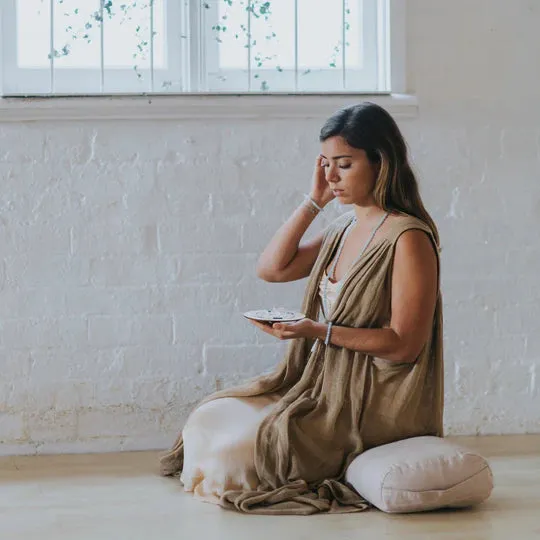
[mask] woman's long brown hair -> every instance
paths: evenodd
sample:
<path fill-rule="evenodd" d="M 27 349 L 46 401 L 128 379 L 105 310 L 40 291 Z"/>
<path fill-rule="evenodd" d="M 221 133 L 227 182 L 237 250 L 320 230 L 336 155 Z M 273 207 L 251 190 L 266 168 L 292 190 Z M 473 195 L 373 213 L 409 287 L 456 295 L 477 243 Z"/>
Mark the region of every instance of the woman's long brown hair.
<path fill-rule="evenodd" d="M 327 120 L 321 130 L 319 138 L 321 142 L 333 136 L 341 136 L 352 147 L 365 150 L 369 160 L 380 167 L 374 190 L 375 201 L 384 211 L 403 213 L 416 217 L 428 225 L 432 231 L 438 247 L 440 246 L 439 234 L 435 223 L 426 209 L 420 195 L 417 180 L 408 160 L 407 146 L 398 126 L 392 117 L 385 109 L 371 102 L 365 102 L 340 109 Z"/>

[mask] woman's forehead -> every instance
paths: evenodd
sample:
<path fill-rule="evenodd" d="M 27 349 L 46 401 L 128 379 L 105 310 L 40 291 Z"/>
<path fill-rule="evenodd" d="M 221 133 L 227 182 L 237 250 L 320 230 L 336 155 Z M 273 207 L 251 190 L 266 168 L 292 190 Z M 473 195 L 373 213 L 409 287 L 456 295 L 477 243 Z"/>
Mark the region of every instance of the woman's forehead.
<path fill-rule="evenodd" d="M 341 137 L 331 137 L 321 144 L 322 149 L 321 156 L 327 159 L 338 159 L 341 157 L 354 157 L 362 154 L 362 150 L 352 147 Z"/>

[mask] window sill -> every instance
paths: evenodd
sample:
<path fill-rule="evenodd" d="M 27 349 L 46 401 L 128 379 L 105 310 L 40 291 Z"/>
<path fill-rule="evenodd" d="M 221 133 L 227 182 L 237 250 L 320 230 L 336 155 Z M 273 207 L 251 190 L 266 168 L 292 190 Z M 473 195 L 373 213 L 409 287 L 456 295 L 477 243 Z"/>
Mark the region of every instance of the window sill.
<path fill-rule="evenodd" d="M 351 94 L 303 94 L 299 95 L 283 94 L 248 94 L 120 96 L 54 97 L 8 98 L 0 99 L 0 122 L 63 121 L 152 120 L 201 119 L 256 119 L 325 118 L 341 107 L 367 100 L 381 105 L 395 117 L 415 118 L 418 114 L 418 103 L 415 96 L 403 94 Z"/>

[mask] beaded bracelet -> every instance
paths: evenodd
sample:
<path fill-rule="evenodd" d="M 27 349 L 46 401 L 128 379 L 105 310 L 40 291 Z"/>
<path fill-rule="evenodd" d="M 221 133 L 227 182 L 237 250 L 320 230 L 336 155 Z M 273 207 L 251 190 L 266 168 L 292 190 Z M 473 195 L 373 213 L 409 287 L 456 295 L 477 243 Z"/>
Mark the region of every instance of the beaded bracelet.
<path fill-rule="evenodd" d="M 333 324 L 333 322 L 329 322 L 325 341 L 325 346 L 328 346 L 330 342 L 331 331 Z"/>

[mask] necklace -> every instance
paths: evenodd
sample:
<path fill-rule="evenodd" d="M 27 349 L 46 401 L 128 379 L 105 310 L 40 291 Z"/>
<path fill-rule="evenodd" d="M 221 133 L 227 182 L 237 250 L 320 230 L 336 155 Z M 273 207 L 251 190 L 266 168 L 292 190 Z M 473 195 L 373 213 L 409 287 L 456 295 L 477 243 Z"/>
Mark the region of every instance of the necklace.
<path fill-rule="evenodd" d="M 324 275 L 324 282 L 322 299 L 323 303 L 325 321 L 328 322 L 329 320 L 326 316 L 329 312 L 327 294 L 328 280 L 333 276 L 335 280 L 335 271 L 339 258 L 347 237 L 358 220 L 355 215 L 353 219 L 345 231 L 338 247 L 338 251 L 330 269 L 330 276 Z M 368 239 L 362 248 L 358 256 L 349 268 L 349 269 L 353 267 L 363 255 L 369 245 L 373 239 L 376 233 L 385 221 L 389 214 L 387 211 L 373 229 Z M 341 289 L 342 284 L 337 287 Z M 345 280 L 345 275 L 341 281 Z"/>

